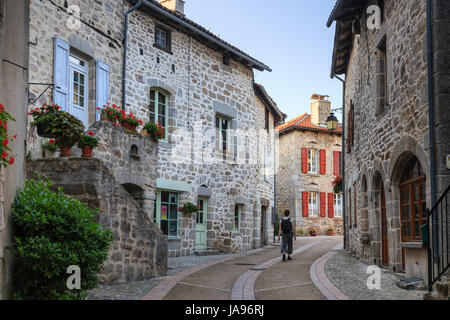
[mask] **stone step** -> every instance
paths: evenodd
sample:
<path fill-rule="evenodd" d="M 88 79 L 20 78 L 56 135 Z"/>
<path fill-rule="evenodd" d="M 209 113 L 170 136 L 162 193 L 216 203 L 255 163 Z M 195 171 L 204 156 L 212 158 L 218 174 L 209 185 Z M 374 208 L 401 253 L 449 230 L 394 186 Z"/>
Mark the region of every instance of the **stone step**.
<path fill-rule="evenodd" d="M 198 256 L 202 256 L 217 255 L 221 253 L 220 251 L 216 250 L 195 250 L 194 253 L 194 255 Z"/>

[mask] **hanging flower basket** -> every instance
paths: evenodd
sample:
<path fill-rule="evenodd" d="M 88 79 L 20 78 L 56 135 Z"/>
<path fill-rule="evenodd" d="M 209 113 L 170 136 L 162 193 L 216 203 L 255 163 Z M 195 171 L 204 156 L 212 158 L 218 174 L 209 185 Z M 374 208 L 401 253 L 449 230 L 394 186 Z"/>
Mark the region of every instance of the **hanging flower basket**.
<path fill-rule="evenodd" d="M 187 203 L 178 209 L 181 212 L 186 216 L 191 217 L 200 210 L 201 207 L 189 202 Z"/>
<path fill-rule="evenodd" d="M 332 186 L 333 184 L 334 193 L 337 194 L 342 193 L 342 178 L 343 177 L 339 176 L 333 181 Z"/>
<path fill-rule="evenodd" d="M 56 135 L 51 133 L 51 122 L 45 122 L 41 123 L 37 123 L 36 126 L 37 130 L 37 134 L 41 137 L 46 138 L 55 138 L 56 136 Z"/>

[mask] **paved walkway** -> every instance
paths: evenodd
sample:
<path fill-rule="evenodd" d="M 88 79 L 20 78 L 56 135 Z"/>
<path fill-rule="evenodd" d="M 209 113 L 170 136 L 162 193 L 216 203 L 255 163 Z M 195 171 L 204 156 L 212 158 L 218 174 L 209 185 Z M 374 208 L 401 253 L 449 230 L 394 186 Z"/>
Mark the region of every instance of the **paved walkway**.
<path fill-rule="evenodd" d="M 237 255 L 186 270 L 162 281 L 145 295 L 144 300 L 253 300 L 290 300 L 313 299 L 326 299 L 311 281 L 309 270 L 313 262 L 329 251 L 341 241 L 341 237 L 319 237 L 309 238 L 299 238 L 294 247 L 294 260 L 290 262 L 282 262 L 278 246 L 259 249 Z"/>
<path fill-rule="evenodd" d="M 369 290 L 367 287 L 367 280 L 370 274 L 367 274 L 368 265 L 365 264 L 353 257 L 345 251 L 342 250 L 336 253 L 330 253 L 327 260 L 324 264 L 325 273 L 327 278 L 338 291 L 339 297 L 342 299 L 361 300 L 423 300 L 423 291 L 410 291 L 399 288 L 395 284 L 399 279 L 397 276 L 381 269 L 381 290 Z"/>

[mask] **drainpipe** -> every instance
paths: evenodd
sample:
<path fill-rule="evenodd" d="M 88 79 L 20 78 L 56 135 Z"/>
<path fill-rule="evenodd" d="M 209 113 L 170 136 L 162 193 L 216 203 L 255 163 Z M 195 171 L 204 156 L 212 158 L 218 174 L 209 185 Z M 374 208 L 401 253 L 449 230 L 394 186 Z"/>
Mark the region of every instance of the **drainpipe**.
<path fill-rule="evenodd" d="M 138 0 L 137 4 L 128 10 L 125 14 L 124 35 L 124 41 L 123 39 L 124 44 L 123 59 L 122 81 L 122 108 L 125 112 L 126 106 L 126 75 L 127 53 L 127 46 L 128 22 L 128 18 L 129 14 L 139 8 L 142 4 L 142 0 Z"/>
<path fill-rule="evenodd" d="M 430 173 L 431 195 L 431 208 L 433 208 L 437 201 L 436 188 L 435 148 L 435 135 L 434 112 L 434 96 L 433 73 L 433 53 L 432 30 L 432 9 L 431 0 L 427 0 L 427 49 L 428 71 L 428 91 L 429 113 L 429 122 L 430 156 Z M 434 262 L 437 262 L 439 258 L 438 253 L 437 214 L 436 210 L 432 216 L 433 250 Z"/>
<path fill-rule="evenodd" d="M 343 200 L 342 207 L 343 217 L 344 245 L 344 249 L 348 249 L 346 247 L 347 234 L 346 229 L 346 202 L 345 179 L 345 125 L 345 98 L 346 90 L 345 86 L 346 82 L 341 78 L 333 73 L 331 77 L 332 79 L 335 78 L 342 82 L 343 86 L 343 97 L 342 108 L 343 112 L 342 131 L 342 151 L 341 162 L 342 184 L 342 194 Z"/>
<path fill-rule="evenodd" d="M 275 227 L 277 218 L 276 213 L 277 215 L 277 193 L 276 184 L 277 180 L 276 153 L 276 131 L 274 128 L 274 136 L 275 134 L 274 141 L 273 149 L 274 159 L 274 204 L 272 216 L 273 223 L 274 229 L 273 235 L 274 237 L 274 245 L 275 243 L 276 238 L 275 234 L 276 232 Z"/>

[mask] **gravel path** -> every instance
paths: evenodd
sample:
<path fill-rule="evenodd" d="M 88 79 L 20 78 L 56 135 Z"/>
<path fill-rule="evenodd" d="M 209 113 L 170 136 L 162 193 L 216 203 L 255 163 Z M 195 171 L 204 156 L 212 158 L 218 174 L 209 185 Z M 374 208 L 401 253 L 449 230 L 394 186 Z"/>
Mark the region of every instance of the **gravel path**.
<path fill-rule="evenodd" d="M 153 279 L 106 286 L 100 286 L 97 288 L 89 291 L 88 300 L 139 300 L 151 289 L 166 277 Z M 219 255 L 201 256 L 191 256 L 172 258 L 168 258 L 168 276 L 173 275 L 195 266 L 219 259 L 226 258 L 232 254 L 217 254 Z"/>
<path fill-rule="evenodd" d="M 329 280 L 340 290 L 352 300 L 423 300 L 423 291 L 409 291 L 397 287 L 395 283 L 400 279 L 395 275 L 387 272 L 382 269 L 381 276 L 381 290 L 369 290 L 366 284 L 370 274 L 366 274 L 368 266 L 344 251 L 340 251 L 326 262 L 325 268 L 325 272 Z"/>

